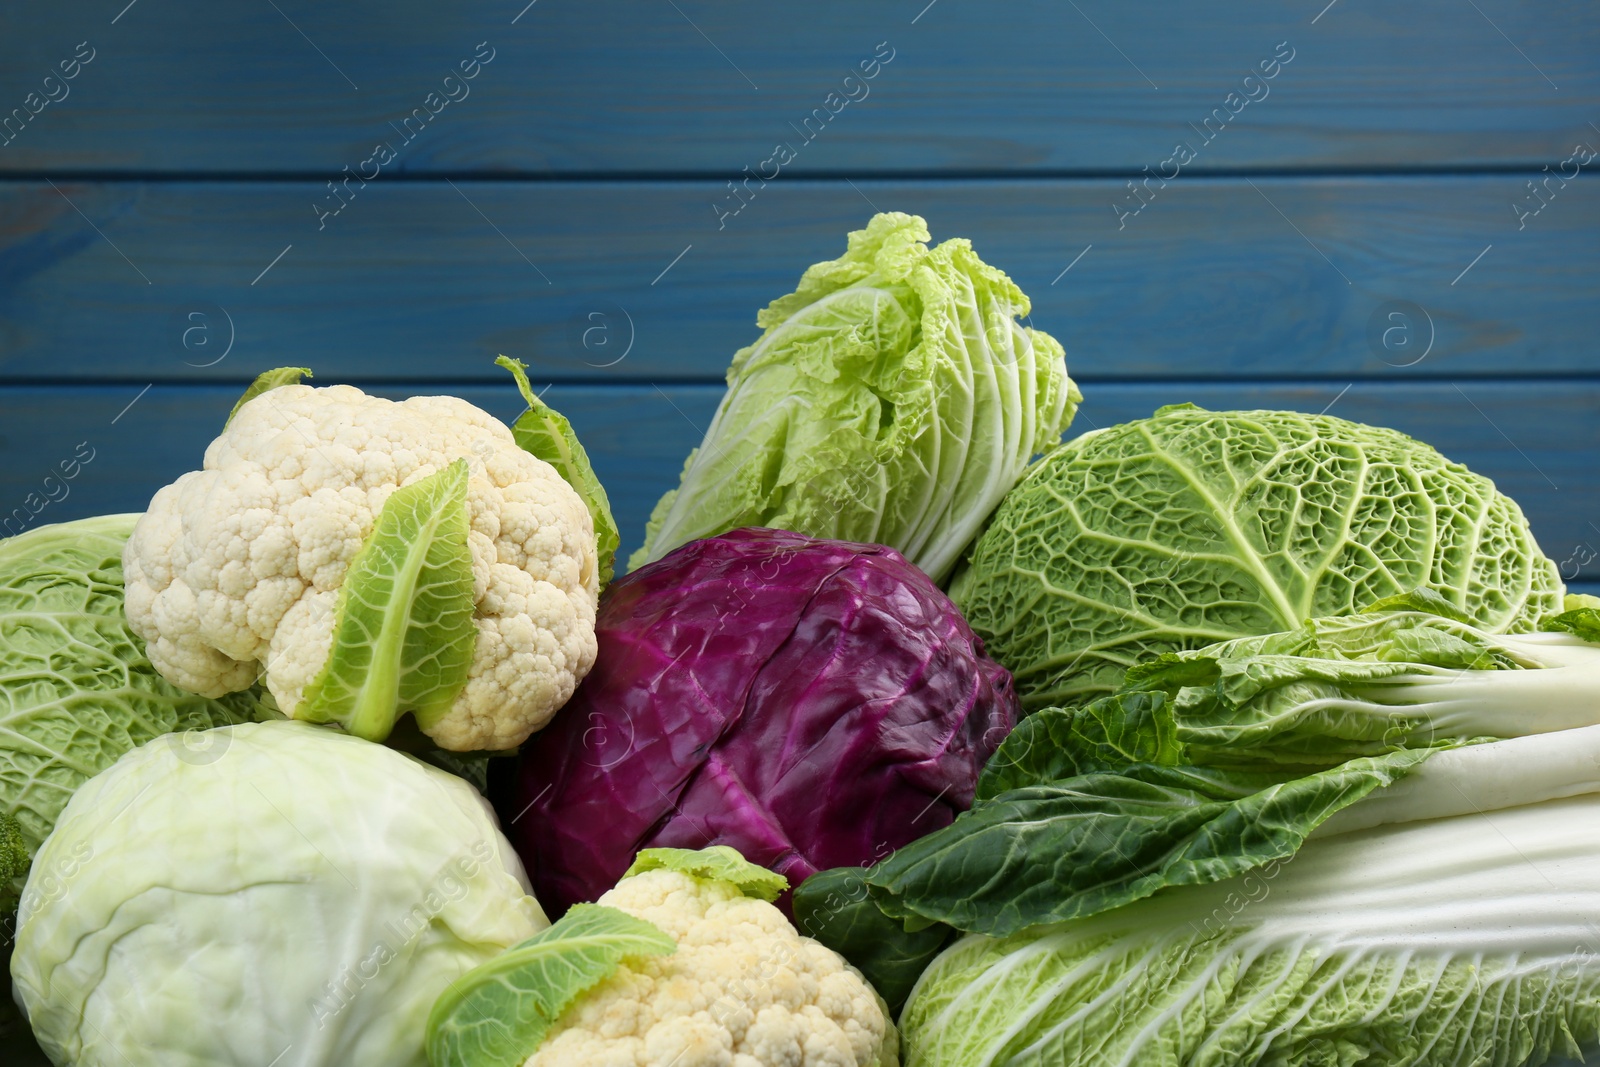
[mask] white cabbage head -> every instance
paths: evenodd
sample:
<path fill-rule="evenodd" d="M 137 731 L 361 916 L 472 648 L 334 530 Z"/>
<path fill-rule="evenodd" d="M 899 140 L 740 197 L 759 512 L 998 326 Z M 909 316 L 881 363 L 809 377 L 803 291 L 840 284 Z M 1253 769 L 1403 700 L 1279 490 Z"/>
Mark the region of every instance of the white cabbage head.
<path fill-rule="evenodd" d="M 169 1067 L 423 1067 L 427 1012 L 450 982 L 549 925 L 484 799 L 465 782 L 380 745 L 303 723 L 270 722 L 168 736 L 129 753 L 78 790 L 37 856 L 23 897 L 12 967 L 15 989 L 42 1046 L 56 1063 L 87 1067 L 157 1064 Z"/>

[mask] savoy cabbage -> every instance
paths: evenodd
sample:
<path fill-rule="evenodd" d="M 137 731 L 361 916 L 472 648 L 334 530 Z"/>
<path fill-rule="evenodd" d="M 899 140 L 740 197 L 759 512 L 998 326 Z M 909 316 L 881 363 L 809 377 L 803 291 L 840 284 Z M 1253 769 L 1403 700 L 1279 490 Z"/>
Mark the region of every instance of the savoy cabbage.
<path fill-rule="evenodd" d="M 1116 688 L 1130 665 L 1153 656 L 1235 638 L 1293 630 L 1308 618 L 1345 614 L 1423 586 L 1437 591 L 1471 623 L 1492 632 L 1524 632 L 1561 607 L 1562 585 L 1555 564 L 1540 551 L 1517 504 L 1484 478 L 1402 433 L 1331 417 L 1282 411 L 1211 412 L 1188 404 L 1162 408 L 1154 416 L 1082 435 L 1042 459 L 1004 499 L 949 592 L 994 656 L 1013 672 L 1025 709 L 1070 704 Z"/>

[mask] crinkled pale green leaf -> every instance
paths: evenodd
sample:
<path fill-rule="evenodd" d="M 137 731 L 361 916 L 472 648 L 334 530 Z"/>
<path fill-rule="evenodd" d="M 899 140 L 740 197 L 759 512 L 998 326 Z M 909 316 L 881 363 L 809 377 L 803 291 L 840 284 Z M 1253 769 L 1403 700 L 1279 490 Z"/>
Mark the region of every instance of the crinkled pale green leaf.
<path fill-rule="evenodd" d="M 523 362 L 501 355 L 495 362 L 512 373 L 529 409 L 510 427 L 519 447 L 550 464 L 579 495 L 591 515 L 596 534 L 600 584 L 603 588 L 611 579 L 620 537 L 604 487 L 595 474 L 586 452 L 567 419 L 544 402 L 532 391 Z"/>
<path fill-rule="evenodd" d="M 889 1006 L 891 1015 L 898 1014 L 919 975 L 949 940 L 953 930 L 941 923 L 909 933 L 901 923 L 886 916 L 872 900 L 862 867 L 844 867 L 821 871 L 807 878 L 793 893 L 793 912 L 797 930 L 837 952 L 858 969 Z"/>
<path fill-rule="evenodd" d="M 314 722 L 336 723 L 352 734 L 374 741 L 386 739 L 400 714 L 412 711 L 424 729 L 442 717 L 468 679 L 476 637 L 472 565 L 468 548 L 467 461 L 458 459 L 443 470 L 395 491 L 384 505 L 371 534 L 351 562 L 339 594 L 334 627 L 334 644 L 327 663 L 307 690 L 293 717 Z"/>
<path fill-rule="evenodd" d="M 1600 608 L 1592 606 L 1577 606 L 1546 619 L 1541 629 L 1548 631 L 1562 631 L 1571 633 L 1587 641 L 1600 643 Z M 1569 595 L 1568 601 L 1576 599 Z"/>
<path fill-rule="evenodd" d="M 1427 749 L 1397 751 L 1291 780 L 1267 772 L 1140 764 L 1012 790 L 976 804 L 948 826 L 902 848 L 869 871 L 868 883 L 879 906 L 892 918 L 944 922 L 959 930 L 1003 936 L 1034 926 L 1094 915 L 1136 901 L 1166 887 L 1214 882 L 1296 853 L 1310 832 L 1336 812 L 1400 778 L 1433 754 Z"/>
<path fill-rule="evenodd" d="M 987 800 L 1011 789 L 1061 780 L 1097 771 L 1114 770 L 1135 763 L 1178 765 L 1185 758 L 1168 705 L 1168 695 L 1161 692 L 1134 692 L 1102 698 L 1078 709 L 1043 709 L 1027 717 L 1004 740 L 984 768 L 974 792 L 977 800 Z"/>
<path fill-rule="evenodd" d="M 1600 914 L 1600 850 L 1592 829 L 1600 819 L 1600 798 L 1591 795 L 1479 814 L 1429 820 L 1309 842 L 1294 858 L 1212 885 L 1183 887 L 1092 918 L 998 940 L 974 936 L 958 942 L 932 963 L 901 1016 L 906 1067 L 1545 1067 L 1594 1061 L 1600 1049 L 1600 962 L 1593 919 Z"/>
<path fill-rule="evenodd" d="M 0 812 L 0 885 L 7 885 L 27 872 L 31 858 L 21 827 L 15 817 L 7 813 Z"/>
<path fill-rule="evenodd" d="M 895 547 L 938 581 L 1035 454 L 1054 446 L 1081 398 L 1066 373 L 1063 349 L 1052 337 L 1016 322 L 1031 310 L 1028 299 L 1005 274 L 983 263 L 965 240 L 951 240 L 929 250 L 926 223 L 916 216 L 885 212 L 849 236 L 846 255 L 808 268 L 794 293 L 775 300 L 757 317 L 764 334 L 732 359 L 726 394 L 701 445 L 688 458 L 678 488 L 664 496 L 652 514 L 644 545 L 629 561 L 635 569 L 692 540 L 751 525 Z"/>
<path fill-rule="evenodd" d="M 1560 605 L 1562 585 L 1555 564 L 1540 551 L 1518 506 L 1489 482 L 1404 434 L 1326 416 L 1282 411 L 1210 412 L 1187 404 L 1074 439 L 1040 461 L 1004 500 L 971 551 L 970 562 L 951 586 L 952 595 L 993 656 L 1012 671 L 1025 709 L 1069 705 L 1118 689 L 1128 668 L 1158 655 L 1246 636 L 1292 630 L 1309 618 L 1346 614 L 1388 597 L 1428 587 L 1486 631 L 1526 633 Z"/>
<path fill-rule="evenodd" d="M 1552 645 L 1537 635 L 1494 635 L 1443 614 L 1412 610 L 1391 610 L 1312 620 L 1289 632 L 1240 639 L 1164 658 L 1208 666 L 1216 681 L 1179 689 L 1173 707 L 1178 736 L 1198 762 L 1331 764 L 1400 747 L 1421 747 L 1447 739 L 1515 736 L 1600 722 L 1600 704 L 1591 697 L 1600 680 L 1600 646 Z"/>
<path fill-rule="evenodd" d="M 1382 612 L 1419 612 L 1438 615 L 1458 622 L 1470 624 L 1473 620 L 1470 615 L 1433 589 L 1423 586 L 1406 592 L 1385 597 L 1362 608 L 1360 614 L 1368 614 Z"/>
<path fill-rule="evenodd" d="M 232 408 L 224 425 L 226 426 L 247 402 L 273 389 L 287 385 L 299 384 L 302 378 L 307 378 L 315 376 L 309 368 L 293 367 L 281 367 L 261 373 L 246 390 Z"/>
<path fill-rule="evenodd" d="M 777 899 L 790 885 L 784 876 L 749 862 L 734 848 L 722 844 L 697 850 L 673 848 L 651 848 L 640 851 L 626 872 L 624 878 L 654 870 L 675 870 L 701 879 L 727 882 L 735 886 L 746 896 L 771 902 Z"/>
<path fill-rule="evenodd" d="M 625 959 L 674 954 L 677 942 L 653 924 L 611 907 L 593 904 L 576 904 L 559 922 L 453 982 L 435 1003 L 427 1023 L 426 1049 L 431 1067 L 519 1067 L 533 1054 L 566 1008 L 618 969 Z"/>
<path fill-rule="evenodd" d="M 122 552 L 139 515 L 118 514 L 44 526 L 0 542 L 0 815 L 16 819 L 28 856 L 36 853 L 75 790 L 126 752 L 165 734 L 249 721 L 263 712 L 252 691 L 209 700 L 180 690 L 161 677 L 146 657 L 144 644 L 131 630 L 124 615 Z M 24 886 L 20 875 L 0 882 L 0 911 L 14 905 Z"/>

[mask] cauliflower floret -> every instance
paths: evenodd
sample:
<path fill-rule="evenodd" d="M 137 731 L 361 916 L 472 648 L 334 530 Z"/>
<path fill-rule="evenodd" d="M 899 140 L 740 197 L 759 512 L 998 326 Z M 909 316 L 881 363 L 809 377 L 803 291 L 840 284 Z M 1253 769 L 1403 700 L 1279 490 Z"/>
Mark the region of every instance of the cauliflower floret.
<path fill-rule="evenodd" d="M 525 1067 L 814 1067 L 898 1067 L 898 1039 L 882 1001 L 861 976 L 832 951 L 798 933 L 775 905 L 745 895 L 730 882 L 704 879 L 676 870 L 658 869 L 627 877 L 598 901 L 652 923 L 679 943 L 675 954 L 631 960 L 566 1010 Z"/>
<path fill-rule="evenodd" d="M 462 750 L 514 748 L 548 721 L 594 664 L 598 573 L 594 524 L 582 500 L 553 467 L 520 449 L 507 427 L 484 411 L 455 397 L 415 397 L 400 403 L 367 395 L 354 387 L 285 385 L 245 403 L 205 454 L 204 466 L 158 491 L 129 539 L 124 556 L 127 616 L 161 675 L 183 688 L 211 698 L 246 688 L 262 676 L 282 711 L 292 716 L 332 648 L 339 587 L 391 494 L 464 458 L 469 464 L 468 504 L 477 634 L 468 680 L 448 712 L 426 730 L 443 748 Z"/>

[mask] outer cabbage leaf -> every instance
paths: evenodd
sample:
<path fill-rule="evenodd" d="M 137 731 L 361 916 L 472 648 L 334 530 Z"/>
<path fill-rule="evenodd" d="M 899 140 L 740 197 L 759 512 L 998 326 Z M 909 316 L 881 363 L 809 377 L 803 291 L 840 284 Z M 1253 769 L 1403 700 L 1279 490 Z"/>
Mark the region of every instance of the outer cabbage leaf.
<path fill-rule="evenodd" d="M 458 459 L 443 470 L 395 491 L 384 505 L 373 530 L 352 561 L 338 595 L 333 646 L 326 665 L 307 689 L 294 717 L 305 721 L 337 724 L 353 735 L 377 742 L 388 738 L 398 717 L 409 710 L 425 730 L 445 714 L 468 679 L 476 638 L 473 567 L 468 546 L 467 461 Z"/>
<path fill-rule="evenodd" d="M 981 262 L 966 240 L 951 240 L 929 250 L 927 225 L 917 216 L 886 212 L 851 234 L 844 257 L 808 268 L 795 293 L 775 300 L 757 318 L 764 335 L 735 356 L 728 373 L 729 388 L 702 443 L 685 464 L 679 488 L 663 497 L 652 514 L 644 545 L 629 561 L 634 569 L 689 541 L 748 525 L 783 528 L 814 536 L 891 545 L 939 581 L 1031 459 L 1057 442 L 1081 398 L 1066 373 L 1062 347 L 1051 337 L 1015 321 L 1029 314 L 1030 301 L 1005 274 Z"/>
<path fill-rule="evenodd" d="M 1291 860 L 1212 885 L 1180 888 L 1099 916 L 998 940 L 974 935 L 949 948 L 924 974 L 901 1018 L 906 1067 L 1344 1067 L 1503 1067 L 1592 1060 L 1600 1046 L 1600 963 L 1593 917 L 1600 913 L 1600 847 L 1591 829 L 1600 818 L 1600 796 L 1593 795 L 1352 833 L 1309 843 Z"/>
<path fill-rule="evenodd" d="M 453 982 L 435 1003 L 427 1022 L 427 1053 L 431 1067 L 519 1067 L 537 1050 L 566 1007 L 617 970 L 625 959 L 675 953 L 678 944 L 655 925 L 614 908 L 593 904 L 578 904 L 558 922 Z"/>
<path fill-rule="evenodd" d="M 1562 585 L 1555 564 L 1540 551 L 1518 506 L 1487 481 L 1401 433 L 1326 416 L 1277 411 L 1211 412 L 1181 404 L 1144 419 L 1080 436 L 1041 460 L 1005 499 L 972 550 L 969 565 L 951 582 L 951 594 L 996 657 L 1014 672 L 1025 709 L 1068 704 L 1117 688 L 1129 666 L 1157 655 L 1246 636 L 1292 630 L 1308 618 L 1345 614 L 1421 586 L 1432 587 L 1480 628 L 1496 632 L 1526 632 L 1560 606 Z"/>
<path fill-rule="evenodd" d="M 27 855 L 36 853 L 75 790 L 126 752 L 162 735 L 248 721 L 266 714 L 250 691 L 212 700 L 184 692 L 161 678 L 146 656 L 143 643 L 128 627 L 123 608 L 122 550 L 139 515 L 123 513 L 45 526 L 0 542 L 0 817 L 15 818 Z M 24 868 L 0 883 L 0 911 L 10 911 L 23 887 Z"/>

